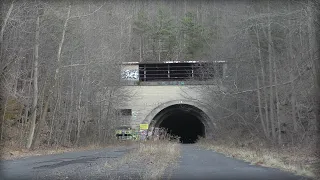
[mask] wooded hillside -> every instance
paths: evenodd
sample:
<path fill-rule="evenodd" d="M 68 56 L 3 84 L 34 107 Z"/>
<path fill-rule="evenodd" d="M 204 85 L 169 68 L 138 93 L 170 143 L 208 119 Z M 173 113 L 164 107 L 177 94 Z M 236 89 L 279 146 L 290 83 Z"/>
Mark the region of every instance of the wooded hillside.
<path fill-rule="evenodd" d="M 217 92 L 207 87 L 202 95 L 208 96 L 207 103 L 216 114 L 216 123 L 220 132 L 216 132 L 216 138 L 255 137 L 272 144 L 289 145 L 314 149 L 316 144 L 319 118 L 319 48 L 315 39 L 319 38 L 318 2 L 310 0 L 300 1 L 178 1 L 54 1 L 23 1 L 7 0 L 1 3 L 1 25 L 0 100 L 1 140 L 4 145 L 19 148 L 31 148 L 43 146 L 65 146 L 84 145 L 92 143 L 107 143 L 114 137 L 114 128 L 118 125 L 117 116 L 114 105 L 127 102 L 127 93 L 121 88 L 119 62 L 128 61 L 206 60 L 204 61 L 225 60 L 228 64 L 227 78 L 216 81 L 220 86 L 228 87 L 226 91 Z"/>

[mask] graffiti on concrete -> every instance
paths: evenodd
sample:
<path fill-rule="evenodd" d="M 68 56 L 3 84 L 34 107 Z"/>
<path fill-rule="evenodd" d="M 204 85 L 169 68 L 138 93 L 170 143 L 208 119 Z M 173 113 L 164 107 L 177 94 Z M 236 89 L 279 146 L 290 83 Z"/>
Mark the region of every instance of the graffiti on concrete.
<path fill-rule="evenodd" d="M 140 130 L 140 140 L 146 140 L 147 138 L 148 133 L 147 130 Z"/>
<path fill-rule="evenodd" d="M 122 73 L 122 79 L 127 80 L 139 80 L 139 73 L 137 69 L 133 69 L 129 70 L 124 70 Z"/>

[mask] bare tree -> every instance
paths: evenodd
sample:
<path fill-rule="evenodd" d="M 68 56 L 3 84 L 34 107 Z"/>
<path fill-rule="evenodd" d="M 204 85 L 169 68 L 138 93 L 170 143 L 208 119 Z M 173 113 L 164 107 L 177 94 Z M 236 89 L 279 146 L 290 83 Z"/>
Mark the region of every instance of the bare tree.
<path fill-rule="evenodd" d="M 37 109 L 38 97 L 38 71 L 39 47 L 39 40 L 40 18 L 38 15 L 36 22 L 35 44 L 34 53 L 34 58 L 33 83 L 33 93 L 32 110 L 32 114 L 30 130 L 29 136 L 27 144 L 27 148 L 30 149 L 33 143 L 32 143 L 33 141 L 36 124 Z"/>

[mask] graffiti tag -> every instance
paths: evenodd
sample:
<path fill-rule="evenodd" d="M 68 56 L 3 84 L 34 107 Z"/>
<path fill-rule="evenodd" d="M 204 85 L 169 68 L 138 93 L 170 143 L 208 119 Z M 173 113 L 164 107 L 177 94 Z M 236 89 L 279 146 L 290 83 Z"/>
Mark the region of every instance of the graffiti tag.
<path fill-rule="evenodd" d="M 138 70 L 132 69 L 134 70 L 124 70 L 122 73 L 122 79 L 129 80 L 137 80 L 139 79 L 139 75 Z"/>

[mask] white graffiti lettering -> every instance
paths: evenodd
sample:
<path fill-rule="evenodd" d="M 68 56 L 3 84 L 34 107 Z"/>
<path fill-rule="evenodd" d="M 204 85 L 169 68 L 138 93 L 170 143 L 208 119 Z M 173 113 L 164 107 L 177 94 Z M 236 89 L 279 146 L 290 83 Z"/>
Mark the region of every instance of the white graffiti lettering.
<path fill-rule="evenodd" d="M 129 80 L 137 80 L 139 79 L 139 75 L 138 70 L 132 69 L 134 70 L 124 70 L 122 73 L 122 79 Z"/>

